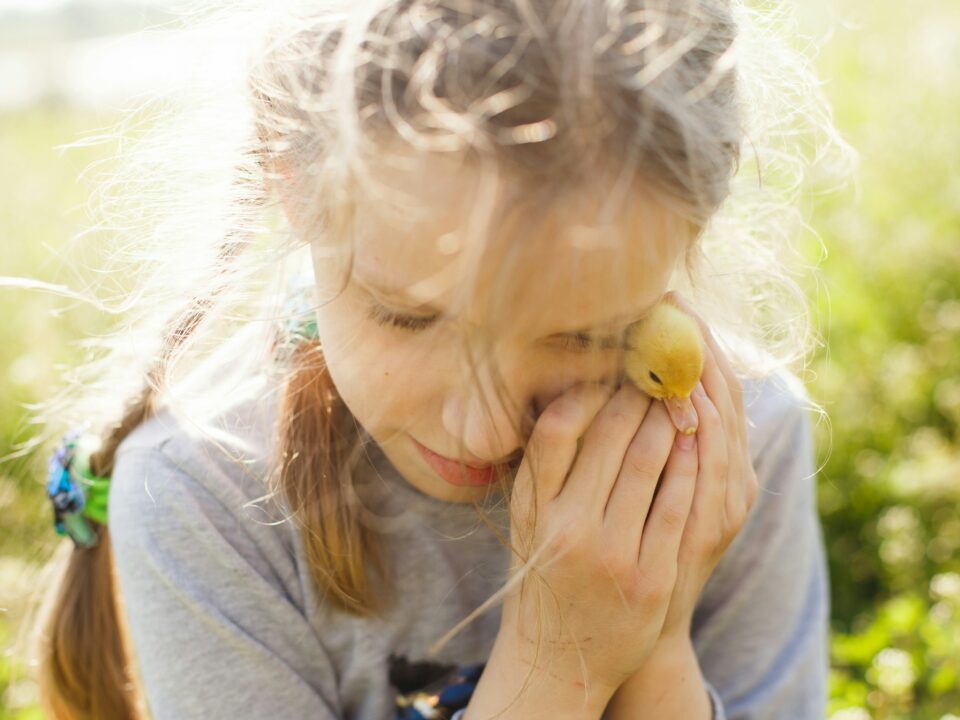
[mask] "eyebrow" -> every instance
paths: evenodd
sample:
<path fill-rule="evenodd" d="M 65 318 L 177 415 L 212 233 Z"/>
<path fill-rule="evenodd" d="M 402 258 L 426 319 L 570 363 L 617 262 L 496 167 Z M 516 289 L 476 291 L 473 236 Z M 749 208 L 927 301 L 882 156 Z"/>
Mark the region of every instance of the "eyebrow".
<path fill-rule="evenodd" d="M 428 303 L 418 301 L 408 296 L 403 288 L 379 282 L 372 279 L 366 280 L 354 274 L 353 279 L 365 289 L 390 301 L 407 306 L 411 309 L 420 312 L 432 314 L 446 314 L 444 310 Z M 640 311 L 617 315 L 583 327 L 551 333 L 548 337 L 581 333 L 587 333 L 598 329 L 615 327 L 621 325 L 626 326 L 641 319 L 649 313 L 662 299 L 662 294 L 657 300 Z"/>

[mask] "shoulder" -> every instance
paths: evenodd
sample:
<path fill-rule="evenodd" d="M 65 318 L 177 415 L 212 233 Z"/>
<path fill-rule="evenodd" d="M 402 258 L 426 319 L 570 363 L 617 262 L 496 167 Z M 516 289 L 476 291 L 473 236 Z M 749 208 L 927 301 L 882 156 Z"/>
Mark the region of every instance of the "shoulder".
<path fill-rule="evenodd" d="M 192 412 L 184 407 L 175 412 L 171 407 L 165 407 L 135 428 L 118 446 L 111 481 L 111 500 L 115 492 L 120 496 L 152 494 L 153 489 L 162 492 L 170 485 L 186 486 L 209 495 L 228 505 L 257 498 L 266 492 L 265 478 L 273 456 L 273 420 L 276 410 L 275 393 L 262 394 L 262 386 L 257 386 L 212 413 Z"/>
<path fill-rule="evenodd" d="M 111 493 L 142 498 L 149 479 L 162 477 L 165 483 L 204 492 L 232 506 L 240 496 L 250 499 L 264 494 L 264 478 L 272 459 L 277 398 L 282 391 L 282 378 L 264 353 L 272 338 L 267 326 L 254 323 L 239 330 L 180 376 L 161 400 L 157 412 L 136 427 L 117 447 L 111 482 Z"/>
<path fill-rule="evenodd" d="M 234 403 L 206 420 L 197 415 L 184 416 L 165 408 L 133 430 L 118 447 L 112 472 L 107 521 L 114 541 L 134 546 L 163 541 L 169 548 L 183 543 L 185 538 L 225 541 L 236 547 L 254 545 L 276 561 L 285 563 L 294 553 L 295 539 L 281 506 L 270 498 L 267 480 L 273 453 L 272 421 L 275 405 L 271 397 L 253 396 Z"/>
<path fill-rule="evenodd" d="M 740 377 L 743 390 L 743 401 L 751 459 L 756 466 L 785 447 L 795 447 L 810 431 L 811 414 L 817 409 L 802 381 L 791 370 L 779 369 L 760 377 Z"/>

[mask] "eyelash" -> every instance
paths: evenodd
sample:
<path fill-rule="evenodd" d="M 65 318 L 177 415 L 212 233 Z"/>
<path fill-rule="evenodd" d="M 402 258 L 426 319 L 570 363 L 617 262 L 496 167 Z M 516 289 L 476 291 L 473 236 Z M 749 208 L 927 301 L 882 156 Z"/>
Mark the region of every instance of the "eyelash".
<path fill-rule="evenodd" d="M 438 319 L 439 315 L 423 317 L 395 313 L 376 303 L 370 303 L 368 317 L 382 326 L 390 326 L 414 332 L 422 330 L 428 327 Z M 560 336 L 563 340 L 563 345 L 569 349 L 584 351 L 599 342 L 601 349 L 609 349 L 612 343 L 614 347 L 619 347 L 618 340 L 614 338 L 595 338 L 587 333 L 579 332 Z"/>
<path fill-rule="evenodd" d="M 394 313 L 379 304 L 371 303 L 369 307 L 368 317 L 372 320 L 383 326 L 391 326 L 415 332 L 424 329 L 429 326 L 438 319 L 439 315 L 424 317 L 414 316 Z"/>

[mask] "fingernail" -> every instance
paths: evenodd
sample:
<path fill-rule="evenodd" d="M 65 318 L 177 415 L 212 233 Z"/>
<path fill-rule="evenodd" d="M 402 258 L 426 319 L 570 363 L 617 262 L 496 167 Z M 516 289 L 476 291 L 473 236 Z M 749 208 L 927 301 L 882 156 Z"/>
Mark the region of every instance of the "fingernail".
<path fill-rule="evenodd" d="M 701 381 L 698 381 L 695 387 L 693 392 L 700 398 L 705 397 L 704 389 Z"/>
<path fill-rule="evenodd" d="M 679 448 L 685 450 L 690 450 L 694 448 L 696 443 L 696 433 L 692 434 L 678 433 L 676 437 L 676 443 Z"/>

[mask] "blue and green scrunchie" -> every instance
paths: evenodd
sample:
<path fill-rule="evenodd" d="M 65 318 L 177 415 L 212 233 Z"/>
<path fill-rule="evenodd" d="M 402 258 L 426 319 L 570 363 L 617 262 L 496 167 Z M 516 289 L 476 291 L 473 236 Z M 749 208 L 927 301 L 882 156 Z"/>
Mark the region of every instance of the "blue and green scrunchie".
<path fill-rule="evenodd" d="M 88 548 L 97 545 L 99 535 L 91 522 L 106 526 L 110 477 L 96 477 L 89 468 L 89 455 L 97 448 L 98 438 L 75 428 L 66 433 L 48 460 L 47 495 L 53 506 L 55 531 L 60 535 L 70 536 L 79 547 Z M 283 315 L 284 320 L 278 329 L 281 343 L 287 346 L 303 338 L 309 339 L 317 336 L 316 319 L 314 314 L 313 281 L 312 273 L 302 273 L 294 279 L 288 292 Z"/>
<path fill-rule="evenodd" d="M 49 459 L 48 468 L 47 494 L 53 506 L 54 514 L 54 526 L 57 533 L 71 537 L 78 547 L 88 548 L 96 545 L 99 537 L 91 522 L 107 525 L 107 507 L 110 478 L 98 477 L 91 472 L 89 465 L 89 455 L 95 448 L 96 438 L 75 430 L 66 434 Z"/>

